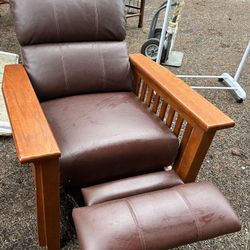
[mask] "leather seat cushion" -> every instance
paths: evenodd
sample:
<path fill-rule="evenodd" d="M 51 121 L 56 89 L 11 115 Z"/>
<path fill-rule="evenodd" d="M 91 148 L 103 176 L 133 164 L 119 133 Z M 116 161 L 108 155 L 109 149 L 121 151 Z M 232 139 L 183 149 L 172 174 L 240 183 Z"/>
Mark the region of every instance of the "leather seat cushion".
<path fill-rule="evenodd" d="M 172 164 L 176 157 L 178 150 L 179 143 L 176 137 L 157 116 L 149 112 L 144 104 L 142 104 L 132 92 L 117 92 L 113 93 L 104 93 L 83 95 L 67 97 L 44 102 L 42 104 L 43 109 L 56 139 L 61 150 L 62 155 L 60 159 L 61 183 L 70 185 L 83 187 L 113 180 L 155 171 Z"/>
<path fill-rule="evenodd" d="M 193 183 L 176 186 L 171 188 L 138 195 L 118 200 L 103 203 L 87 207 L 77 208 L 73 210 L 73 217 L 81 249 L 88 250 L 139 250 L 143 249 L 158 250 L 164 250 L 186 244 L 215 237 L 220 235 L 237 231 L 241 228 L 240 221 L 226 200 L 216 187 L 209 183 Z"/>

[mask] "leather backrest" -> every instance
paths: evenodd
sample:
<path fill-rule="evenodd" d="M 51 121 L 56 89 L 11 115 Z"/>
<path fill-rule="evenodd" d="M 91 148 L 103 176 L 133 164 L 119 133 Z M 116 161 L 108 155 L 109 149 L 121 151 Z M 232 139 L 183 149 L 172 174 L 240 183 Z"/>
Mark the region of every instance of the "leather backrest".
<path fill-rule="evenodd" d="M 97 92 L 131 91 L 131 77 L 130 66 L 125 42 L 85 42 L 83 43 L 75 43 L 53 44 L 35 45 L 23 47 L 23 62 L 38 97 L 42 101 L 72 95 Z"/>
<path fill-rule="evenodd" d="M 94 41 L 120 41 L 124 40 L 126 35 L 125 24 L 124 5 L 123 0 L 11 0 L 11 9 L 14 16 L 15 27 L 18 40 L 22 46 L 27 45 L 46 43 L 71 42 Z"/>
<path fill-rule="evenodd" d="M 126 44 L 123 40 L 125 39 L 125 22 L 124 5 L 123 0 L 73 0 L 69 1 L 55 0 L 11 0 L 11 9 L 13 13 L 17 37 L 22 47 L 22 60 L 38 97 L 41 101 L 73 95 L 97 92 L 131 91 L 132 87 L 132 83 L 130 66 Z"/>

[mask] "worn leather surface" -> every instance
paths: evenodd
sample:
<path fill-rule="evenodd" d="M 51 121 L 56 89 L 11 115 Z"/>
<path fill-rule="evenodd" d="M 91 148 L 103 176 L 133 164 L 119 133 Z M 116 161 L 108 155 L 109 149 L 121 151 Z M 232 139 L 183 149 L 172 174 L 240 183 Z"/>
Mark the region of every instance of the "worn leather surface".
<path fill-rule="evenodd" d="M 146 106 L 141 103 L 132 92 L 118 92 L 114 93 L 106 93 L 83 95 L 61 98 L 41 103 L 44 111 L 55 137 L 61 151 L 60 165 L 61 183 L 76 186 L 82 187 L 108 181 L 151 172 L 162 169 L 165 166 L 171 165 L 177 155 L 178 149 L 178 140 L 174 134 L 163 124 L 158 117 L 147 110 Z"/>
<path fill-rule="evenodd" d="M 237 231 L 241 228 L 239 220 L 230 206 L 218 189 L 211 184 L 207 183 L 192 183 L 190 184 L 179 185 L 172 188 L 134 196 L 119 200 L 107 202 L 87 207 L 77 208 L 73 210 L 73 217 L 81 249 L 88 250 L 142 250 L 140 249 L 164 250 L 186 244 L 215 237 L 220 235 Z"/>
<path fill-rule="evenodd" d="M 87 41 L 121 41 L 125 39 L 126 30 L 125 29 L 125 25 L 124 2 L 120 0 L 76 0 L 72 1 L 52 0 L 11 0 L 11 9 L 14 16 L 14 20 L 17 37 L 21 46 L 28 45 L 46 43 L 74 42 Z"/>
<path fill-rule="evenodd" d="M 130 66 L 126 44 L 125 42 L 86 42 L 82 43 L 47 44 L 39 45 L 26 46 L 22 48 L 23 63 L 31 81 L 35 91 L 40 101 L 78 94 L 98 92 L 125 91 L 131 91 L 132 87 L 132 80 Z"/>
<path fill-rule="evenodd" d="M 81 189 L 82 194 L 86 205 L 88 206 L 100 203 L 107 201 L 118 199 L 140 194 L 154 191 L 172 187 L 178 185 L 183 184 L 183 182 L 177 175 L 173 169 L 169 171 L 160 171 L 153 173 L 132 177 L 105 183 L 84 188 Z"/>
<path fill-rule="evenodd" d="M 35 91 L 40 101 L 48 100 L 72 95 L 99 92 L 124 91 L 131 91 L 132 79 L 127 49 L 124 41 L 126 33 L 125 25 L 124 0 L 96 0 L 92 1 L 86 0 L 65 1 L 57 0 L 10 0 L 11 8 L 14 20 L 17 38 L 22 47 L 22 62 L 27 71 Z"/>

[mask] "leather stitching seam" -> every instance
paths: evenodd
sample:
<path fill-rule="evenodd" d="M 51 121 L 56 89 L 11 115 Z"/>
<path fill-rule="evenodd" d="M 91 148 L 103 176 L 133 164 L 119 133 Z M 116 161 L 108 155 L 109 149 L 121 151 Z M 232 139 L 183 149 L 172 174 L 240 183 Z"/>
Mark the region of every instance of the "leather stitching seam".
<path fill-rule="evenodd" d="M 99 53 L 102 69 L 103 81 L 102 86 L 104 91 L 105 88 L 106 76 L 106 74 L 105 67 L 103 55 L 100 50 L 100 48 L 97 44 Z"/>
<path fill-rule="evenodd" d="M 99 31 L 98 22 L 99 18 L 97 4 L 96 0 L 94 0 L 95 8 L 94 7 L 95 13 L 95 22 L 96 30 L 96 34 L 95 35 L 97 40 L 97 36 Z"/>
<path fill-rule="evenodd" d="M 54 0 L 51 1 L 52 5 L 53 11 L 55 22 L 57 32 L 58 42 L 60 42 L 60 30 L 58 21 L 56 12 Z"/>
<path fill-rule="evenodd" d="M 199 240 L 201 235 L 200 225 L 197 219 L 197 218 L 194 213 L 191 205 L 189 201 L 185 196 L 180 190 L 175 190 L 182 200 L 183 200 L 189 211 L 194 220 L 195 224 L 195 226 L 197 233 L 197 240 Z"/>
<path fill-rule="evenodd" d="M 59 45 L 59 51 L 61 59 L 63 71 L 64 78 L 66 89 L 70 88 L 69 87 L 68 78 L 66 72 L 66 70 L 64 60 L 62 52 L 61 46 L 59 43 L 58 47 Z M 58 38 L 59 42 L 61 42 L 60 35 L 60 29 L 57 16 L 55 7 L 54 0 L 52 0 L 52 4 L 54 17 L 56 26 L 57 34 Z"/>
<path fill-rule="evenodd" d="M 64 77 L 65 85 L 66 85 L 66 89 L 70 88 L 69 87 L 68 78 L 67 76 L 65 64 L 62 51 L 61 45 L 59 45 L 60 54 L 62 65 Z"/>
<path fill-rule="evenodd" d="M 137 231 L 139 235 L 141 245 L 142 249 L 142 250 L 146 250 L 146 244 L 145 239 L 143 233 L 143 231 L 137 219 L 136 213 L 135 212 L 133 208 L 131 202 L 130 204 L 129 200 L 125 199 L 124 201 L 125 201 L 129 209 L 131 215 L 136 226 Z"/>

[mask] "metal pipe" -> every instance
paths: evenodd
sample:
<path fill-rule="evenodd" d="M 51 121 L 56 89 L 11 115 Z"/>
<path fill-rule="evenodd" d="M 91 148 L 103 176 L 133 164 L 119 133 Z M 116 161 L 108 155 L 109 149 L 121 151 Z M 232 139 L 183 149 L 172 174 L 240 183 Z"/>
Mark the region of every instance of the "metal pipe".
<path fill-rule="evenodd" d="M 236 82 L 237 82 L 240 76 L 242 70 L 246 62 L 246 60 L 250 50 L 250 40 L 248 44 L 248 45 L 244 53 L 238 68 L 235 74 L 234 79 Z"/>
<path fill-rule="evenodd" d="M 204 86 L 191 86 L 192 89 L 206 89 L 221 90 L 226 90 L 224 89 L 229 90 L 236 90 L 239 88 L 235 87 L 220 87 L 208 86 L 204 87 L 206 86 L 202 87 Z"/>
<path fill-rule="evenodd" d="M 172 0 L 168 0 L 166 8 L 166 10 L 164 18 L 162 30 L 161 35 L 158 51 L 156 62 L 156 63 L 160 64 L 161 63 L 161 59 L 164 43 L 165 38 L 167 29 L 168 27 L 168 21 L 169 15 L 171 8 L 171 4 Z"/>
<path fill-rule="evenodd" d="M 215 76 L 203 75 L 205 76 L 199 75 L 177 75 L 177 77 L 184 78 L 215 78 L 219 79 L 220 78 L 224 78 L 220 75 L 221 76 Z"/>

